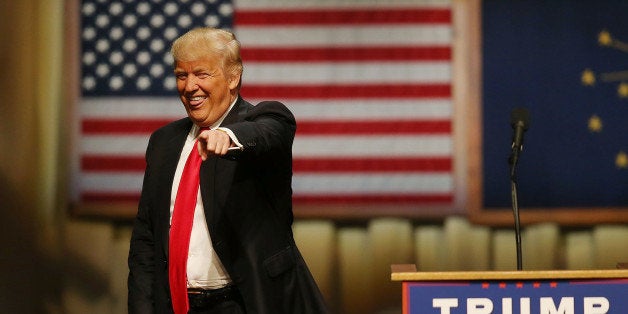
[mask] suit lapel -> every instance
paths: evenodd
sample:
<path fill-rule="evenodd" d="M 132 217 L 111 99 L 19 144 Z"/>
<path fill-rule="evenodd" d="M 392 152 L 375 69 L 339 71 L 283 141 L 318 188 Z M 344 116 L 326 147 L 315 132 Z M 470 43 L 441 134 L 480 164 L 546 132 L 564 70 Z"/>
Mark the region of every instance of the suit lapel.
<path fill-rule="evenodd" d="M 243 120 L 243 115 L 248 111 L 248 107 L 251 105 L 245 101 L 240 97 L 239 96 L 236 102 L 236 103 L 229 113 L 225 118 L 221 124 L 221 126 L 224 126 Z"/>

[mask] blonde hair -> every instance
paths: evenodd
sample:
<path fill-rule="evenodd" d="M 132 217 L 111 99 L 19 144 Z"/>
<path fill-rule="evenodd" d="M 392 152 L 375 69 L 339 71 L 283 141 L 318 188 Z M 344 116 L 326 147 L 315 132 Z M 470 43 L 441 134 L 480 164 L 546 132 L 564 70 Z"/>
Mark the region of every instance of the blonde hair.
<path fill-rule="evenodd" d="M 240 43 L 236 38 L 234 34 L 225 30 L 208 27 L 199 27 L 191 30 L 176 39 L 172 45 L 171 52 L 175 62 L 180 61 L 184 62 L 198 60 L 209 56 L 221 58 L 222 68 L 226 75 L 241 76 L 243 68 L 240 52 Z"/>

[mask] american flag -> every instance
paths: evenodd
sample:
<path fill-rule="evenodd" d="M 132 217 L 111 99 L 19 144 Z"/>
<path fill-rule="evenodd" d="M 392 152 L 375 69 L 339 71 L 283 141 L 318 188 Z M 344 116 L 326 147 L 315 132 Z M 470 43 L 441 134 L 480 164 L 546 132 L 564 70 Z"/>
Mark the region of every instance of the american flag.
<path fill-rule="evenodd" d="M 78 105 L 79 134 L 74 197 L 81 203 L 127 201 L 137 201 L 141 189 L 144 166 L 144 153 L 150 133 L 160 126 L 186 115 L 177 97 L 169 47 L 175 38 L 196 26 L 211 26 L 233 30 L 241 42 L 244 67 L 242 97 L 253 103 L 265 100 L 279 100 L 288 106 L 295 115 L 298 127 L 293 149 L 294 159 L 293 184 L 295 211 L 310 206 L 410 206 L 419 210 L 423 206 L 453 206 L 454 198 L 452 123 L 452 15 L 449 0 L 427 1 L 392 0 L 387 1 L 349 0 L 328 1 L 310 0 L 246 0 L 233 2 L 220 0 L 156 1 L 114 1 L 84 0 L 81 4 L 81 84 L 82 96 Z"/>

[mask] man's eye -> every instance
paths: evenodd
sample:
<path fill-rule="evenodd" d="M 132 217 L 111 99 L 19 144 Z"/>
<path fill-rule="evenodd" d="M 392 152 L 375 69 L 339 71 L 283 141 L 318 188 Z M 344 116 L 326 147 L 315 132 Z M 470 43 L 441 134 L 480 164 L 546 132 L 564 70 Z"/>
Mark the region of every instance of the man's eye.
<path fill-rule="evenodd" d="M 198 73 L 196 76 L 199 78 L 204 79 L 202 78 L 206 78 L 210 75 L 207 73 Z"/>
<path fill-rule="evenodd" d="M 180 74 L 176 74 L 176 77 L 178 80 L 182 80 L 187 78 L 187 75 L 183 73 L 178 73 Z"/>

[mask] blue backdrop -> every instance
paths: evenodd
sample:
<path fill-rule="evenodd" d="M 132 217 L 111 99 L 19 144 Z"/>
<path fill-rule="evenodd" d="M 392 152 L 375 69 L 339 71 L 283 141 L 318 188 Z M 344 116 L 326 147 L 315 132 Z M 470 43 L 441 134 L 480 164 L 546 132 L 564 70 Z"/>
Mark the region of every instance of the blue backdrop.
<path fill-rule="evenodd" d="M 483 134 L 484 204 L 486 208 L 510 207 L 510 185 L 507 160 L 510 153 L 511 136 L 510 113 L 514 107 L 527 107 L 531 117 L 530 127 L 527 131 L 518 169 L 519 203 L 520 207 L 581 207 L 628 206 L 628 169 L 622 159 L 623 153 L 628 153 L 628 96 L 619 92 L 623 82 L 628 82 L 628 75 L 622 80 L 609 80 L 606 74 L 628 70 L 628 1 L 519 1 L 483 0 Z M 605 31 L 614 39 L 613 45 L 600 45 L 599 40 L 600 34 Z M 601 129 L 589 128 L 589 120 L 596 115 L 602 123 Z M 595 82 L 582 79 L 585 71 L 595 78 Z"/>

